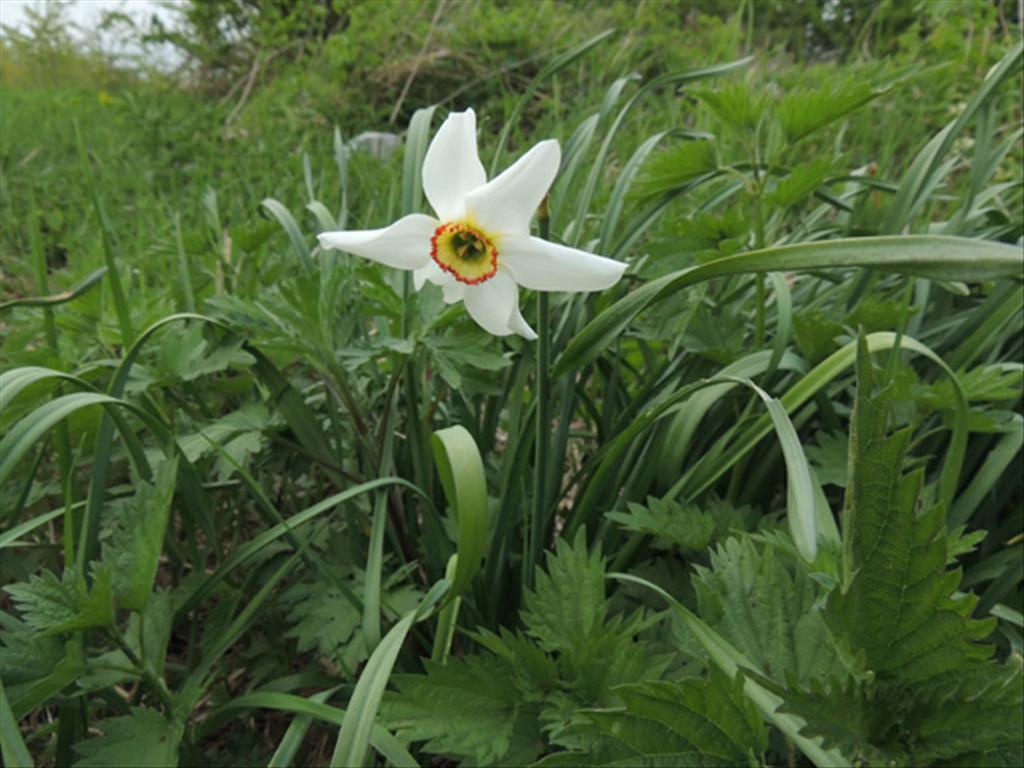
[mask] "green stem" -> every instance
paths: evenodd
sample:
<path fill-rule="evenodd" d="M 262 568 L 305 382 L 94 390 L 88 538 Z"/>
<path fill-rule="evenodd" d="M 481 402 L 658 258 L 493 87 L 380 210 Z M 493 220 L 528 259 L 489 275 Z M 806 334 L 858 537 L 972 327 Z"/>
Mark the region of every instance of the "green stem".
<path fill-rule="evenodd" d="M 536 568 L 543 546 L 543 532 L 547 500 L 547 486 L 550 422 L 550 348 L 549 295 L 545 292 L 538 292 L 537 298 L 538 316 L 538 337 L 536 349 L 536 387 L 535 391 L 536 417 L 532 512 L 528 540 L 528 556 L 525 562 L 526 568 L 525 583 L 532 587 Z M 538 220 L 540 237 L 546 240 L 549 236 L 550 223 L 546 198 L 539 212 Z"/>
<path fill-rule="evenodd" d="M 753 206 L 755 233 L 755 250 L 762 250 L 765 246 L 765 230 L 762 203 L 763 187 L 759 167 L 760 162 L 757 151 L 757 145 L 755 141 L 755 160 L 753 170 L 755 182 L 753 193 Z M 755 345 L 759 347 L 763 344 L 765 333 L 765 304 L 766 300 L 765 275 L 758 273 L 754 275 L 756 283 L 756 306 Z"/>
<path fill-rule="evenodd" d="M 162 679 L 159 677 L 138 658 L 116 626 L 112 625 L 109 629 L 109 635 L 135 668 L 138 674 L 142 677 L 164 705 L 168 718 L 173 718 L 174 700 L 173 696 Z"/>

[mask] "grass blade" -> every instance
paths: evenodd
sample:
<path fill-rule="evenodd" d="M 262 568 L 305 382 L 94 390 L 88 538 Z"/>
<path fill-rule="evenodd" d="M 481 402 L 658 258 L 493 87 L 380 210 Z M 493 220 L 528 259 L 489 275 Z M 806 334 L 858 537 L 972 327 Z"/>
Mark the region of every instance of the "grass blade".
<path fill-rule="evenodd" d="M 795 244 L 749 252 L 681 270 L 649 282 L 617 302 L 589 323 L 569 344 L 556 363 L 554 375 L 559 376 L 579 368 L 594 360 L 615 340 L 637 314 L 666 297 L 697 283 L 726 275 L 780 271 L 795 271 L 834 268 L 867 267 L 942 280 L 977 281 L 1019 276 L 1024 264 L 1024 253 L 1018 248 L 1000 243 L 942 236 L 907 236 L 903 237 L 871 237 Z"/>

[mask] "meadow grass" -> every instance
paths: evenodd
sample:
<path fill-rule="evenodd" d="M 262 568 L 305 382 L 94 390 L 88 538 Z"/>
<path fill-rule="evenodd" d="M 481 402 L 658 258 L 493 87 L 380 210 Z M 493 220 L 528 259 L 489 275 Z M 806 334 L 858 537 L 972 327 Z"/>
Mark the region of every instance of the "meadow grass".
<path fill-rule="evenodd" d="M 229 764 L 616 764 L 662 756 L 675 764 L 1006 763 L 1019 755 L 1022 576 L 1021 506 L 1022 260 L 1021 46 L 986 6 L 893 25 L 872 16 L 843 61 L 798 61 L 784 34 L 749 36 L 756 3 L 725 14 L 686 14 L 670 4 L 458 4 L 473 33 L 428 6 L 354 4 L 342 31 L 267 73 L 245 100 L 159 77 L 62 66 L 47 76 L 32 48 L 7 48 L 0 96 L 4 371 L 0 378 L 4 652 L 0 710 L 5 764 Z M 416 293 L 408 276 L 314 244 L 319 231 L 378 227 L 425 208 L 419 168 L 444 113 L 475 106 L 484 167 L 500 170 L 542 138 L 560 139 L 563 159 L 541 235 L 630 263 L 624 281 L 602 294 L 522 294 L 519 303 L 545 343 L 489 336 L 431 286 Z M 405 15 L 436 36 L 425 60 L 383 54 L 405 40 L 395 20 Z M 402 149 L 382 158 L 349 143 L 370 128 L 400 132 Z"/>

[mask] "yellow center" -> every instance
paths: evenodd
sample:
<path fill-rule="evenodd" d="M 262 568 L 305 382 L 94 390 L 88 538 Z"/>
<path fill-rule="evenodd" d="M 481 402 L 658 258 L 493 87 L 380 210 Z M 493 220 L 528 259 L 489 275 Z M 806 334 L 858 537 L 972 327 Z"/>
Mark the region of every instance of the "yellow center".
<path fill-rule="evenodd" d="M 463 223 L 449 222 L 437 228 L 431 240 L 431 256 L 440 268 L 452 275 L 459 281 L 471 285 L 479 284 L 494 276 L 497 270 L 498 252 L 491 239 L 477 229 Z"/>

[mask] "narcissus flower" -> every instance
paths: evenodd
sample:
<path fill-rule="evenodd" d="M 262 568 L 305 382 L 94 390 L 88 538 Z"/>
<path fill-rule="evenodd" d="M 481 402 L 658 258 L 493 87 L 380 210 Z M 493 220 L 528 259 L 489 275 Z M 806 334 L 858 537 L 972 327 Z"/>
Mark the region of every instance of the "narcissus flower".
<path fill-rule="evenodd" d="M 477 152 L 475 115 L 472 110 L 450 114 L 427 149 L 422 172 L 424 192 L 438 218 L 420 214 L 407 215 L 384 229 L 321 233 L 318 240 L 323 248 L 335 248 L 399 269 L 414 270 L 414 285 L 418 291 L 427 281 L 441 286 L 446 303 L 464 302 L 469 313 L 482 328 L 498 336 L 517 333 L 531 340 L 537 336 L 524 320 L 518 307 L 518 286 L 541 291 L 597 291 L 613 286 L 623 274 L 626 264 L 530 236 L 530 222 L 557 174 L 561 157 L 558 141 L 550 140 L 539 143 L 500 175 L 488 182 Z"/>

